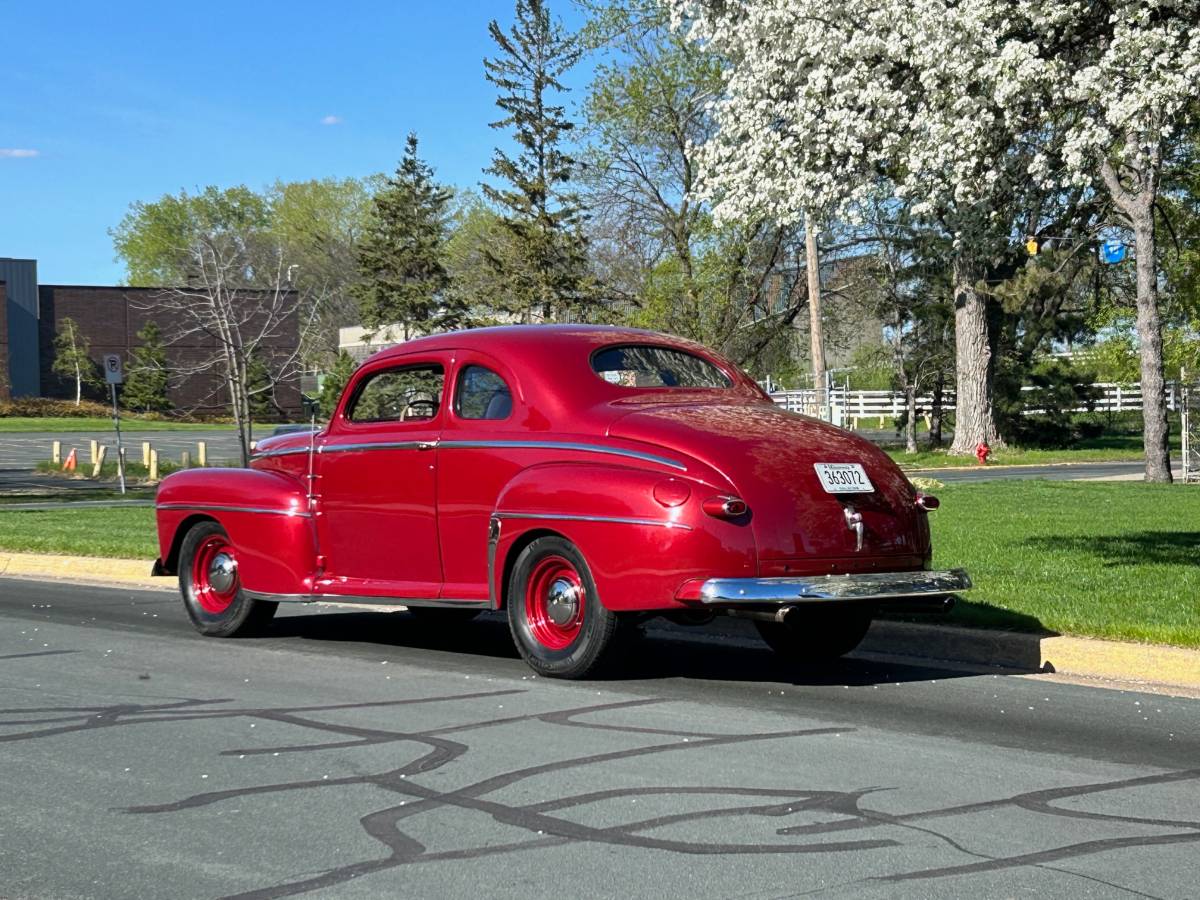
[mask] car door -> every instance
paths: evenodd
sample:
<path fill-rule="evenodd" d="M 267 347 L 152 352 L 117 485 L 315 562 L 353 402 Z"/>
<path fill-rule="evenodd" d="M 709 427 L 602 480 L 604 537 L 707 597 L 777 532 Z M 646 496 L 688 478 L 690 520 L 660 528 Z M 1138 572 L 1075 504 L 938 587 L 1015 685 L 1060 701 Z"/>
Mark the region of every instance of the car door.
<path fill-rule="evenodd" d="M 499 495 L 507 483 L 529 463 L 531 451 L 518 445 L 530 440 L 527 402 L 511 370 L 499 360 L 477 351 L 458 351 L 456 360 L 452 402 L 447 405 L 439 450 L 439 532 L 441 540 L 446 597 L 476 601 L 488 599 L 488 525 Z"/>
<path fill-rule="evenodd" d="M 437 443 L 444 420 L 445 377 L 451 363 L 451 351 L 383 360 L 360 372 L 320 444 L 316 467 L 317 531 L 324 572 L 318 583 L 319 592 L 356 596 L 436 599 L 441 593 L 442 571 L 436 517 Z"/>

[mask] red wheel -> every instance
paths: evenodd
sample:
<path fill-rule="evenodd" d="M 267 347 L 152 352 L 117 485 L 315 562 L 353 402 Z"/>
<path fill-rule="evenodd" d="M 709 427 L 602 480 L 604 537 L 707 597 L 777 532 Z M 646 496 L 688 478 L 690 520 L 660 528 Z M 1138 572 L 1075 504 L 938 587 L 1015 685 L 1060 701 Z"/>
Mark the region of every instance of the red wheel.
<path fill-rule="evenodd" d="M 278 603 L 251 599 L 242 588 L 236 546 L 219 523 L 210 520 L 197 523 L 187 532 L 181 544 L 178 567 L 180 587 L 186 610 L 197 630 L 206 635 L 228 637 L 256 632 L 266 625 L 274 615 Z"/>
<path fill-rule="evenodd" d="M 570 561 L 560 556 L 550 555 L 540 559 L 533 568 L 526 583 L 525 614 L 531 634 L 543 645 L 552 650 L 562 650 L 574 642 L 582 630 L 587 603 L 587 591 L 579 573 Z"/>
<path fill-rule="evenodd" d="M 216 615 L 225 612 L 238 594 L 237 560 L 234 548 L 223 534 L 209 534 L 196 548 L 191 567 L 192 589 L 196 601 L 206 612 Z"/>
<path fill-rule="evenodd" d="M 583 678 L 598 667 L 613 644 L 619 617 L 600 602 L 594 581 L 582 553 L 570 542 L 559 536 L 544 536 L 533 541 L 521 551 L 513 566 L 506 597 L 509 626 L 518 650 L 529 665 L 540 674 L 568 678 Z"/>

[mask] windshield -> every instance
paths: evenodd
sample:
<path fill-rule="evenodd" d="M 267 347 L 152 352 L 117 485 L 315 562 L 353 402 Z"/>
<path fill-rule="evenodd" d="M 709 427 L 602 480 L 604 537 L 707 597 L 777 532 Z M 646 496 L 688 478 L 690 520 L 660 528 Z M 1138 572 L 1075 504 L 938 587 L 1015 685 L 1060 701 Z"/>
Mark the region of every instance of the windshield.
<path fill-rule="evenodd" d="M 679 349 L 649 345 L 625 345 L 605 348 L 592 355 L 592 369 L 607 382 L 620 386 L 642 388 L 732 388 L 732 380 L 715 365 L 700 357 Z"/>

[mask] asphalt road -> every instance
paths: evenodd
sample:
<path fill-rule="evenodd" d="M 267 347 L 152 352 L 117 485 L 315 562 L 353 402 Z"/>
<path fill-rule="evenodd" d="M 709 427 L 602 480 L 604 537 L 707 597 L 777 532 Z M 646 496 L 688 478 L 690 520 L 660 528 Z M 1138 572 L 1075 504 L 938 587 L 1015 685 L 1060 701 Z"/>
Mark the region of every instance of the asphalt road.
<path fill-rule="evenodd" d="M 0 579 L 0 896 L 35 897 L 567 897 L 1196 897 L 1200 865 L 1200 702 L 1014 677 L 978 675 L 851 659 L 818 672 L 796 673 L 750 645 L 644 639 L 630 647 L 622 671 L 606 680 L 570 684 L 535 678 L 513 653 L 502 621 L 489 617 L 443 635 L 403 613 L 359 613 L 299 607 L 280 617 L 265 639 L 220 641 L 196 636 L 172 594 Z"/>
<path fill-rule="evenodd" d="M 96 431 L 66 432 L 24 432 L 0 433 L 0 470 L 23 469 L 27 471 L 39 462 L 50 458 L 52 443 L 57 440 L 62 443 L 64 457 L 73 446 L 78 451 L 81 465 L 87 462 L 90 439 L 94 439 L 108 446 L 109 459 L 114 458 L 116 444 L 114 431 L 110 428 Z M 167 431 L 123 432 L 122 439 L 128 459 L 141 458 L 141 443 L 149 440 L 160 453 L 160 458 L 178 461 L 182 450 L 190 452 L 194 461 L 197 456 L 197 441 L 205 441 L 210 462 L 240 459 L 237 437 L 230 427 L 201 431 Z M 273 426 L 267 426 L 260 436 L 270 435 Z"/>

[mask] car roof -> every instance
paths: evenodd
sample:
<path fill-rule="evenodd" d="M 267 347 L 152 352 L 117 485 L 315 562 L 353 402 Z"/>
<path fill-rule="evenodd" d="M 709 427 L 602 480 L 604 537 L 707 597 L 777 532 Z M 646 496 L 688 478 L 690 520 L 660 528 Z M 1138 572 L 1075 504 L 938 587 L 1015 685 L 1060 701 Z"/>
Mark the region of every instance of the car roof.
<path fill-rule="evenodd" d="M 380 360 L 421 352 L 449 349 L 468 349 L 499 355 L 534 353 L 540 355 L 555 347 L 564 349 L 568 346 L 596 347 L 622 343 L 646 343 L 676 347 L 707 356 L 713 355 L 706 347 L 685 339 L 653 331 L 616 326 L 575 324 L 547 324 L 543 325 L 505 325 L 448 332 L 409 340 L 375 354 L 371 359 Z"/>

